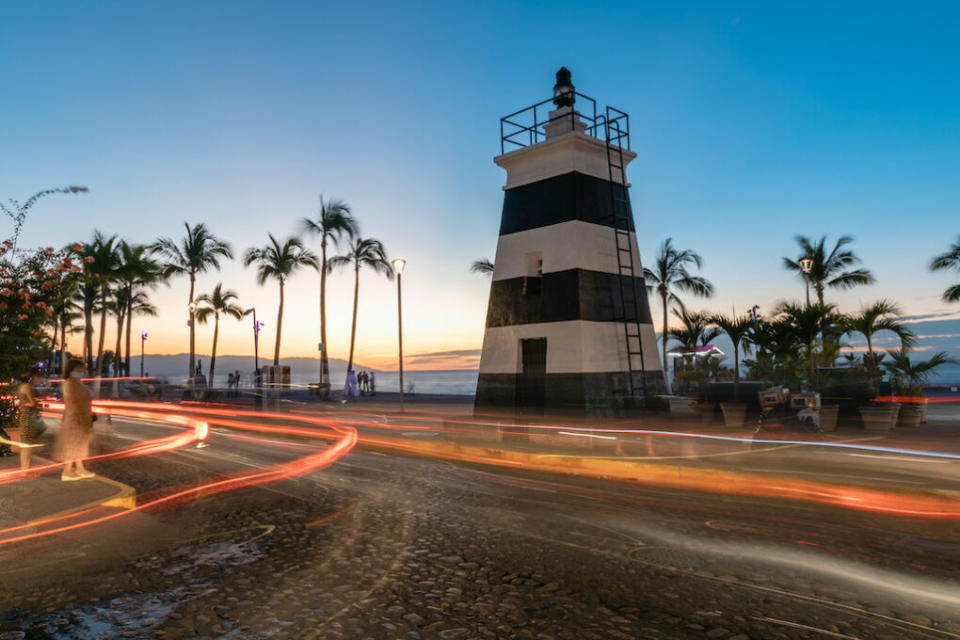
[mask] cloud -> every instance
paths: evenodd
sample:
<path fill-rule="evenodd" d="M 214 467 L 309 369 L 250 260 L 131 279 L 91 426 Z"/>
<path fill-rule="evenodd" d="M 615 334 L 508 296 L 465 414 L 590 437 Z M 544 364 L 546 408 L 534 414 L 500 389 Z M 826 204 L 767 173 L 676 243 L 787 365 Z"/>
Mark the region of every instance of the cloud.
<path fill-rule="evenodd" d="M 474 356 L 479 357 L 481 353 L 482 349 L 463 349 L 459 350 L 451 350 L 430 352 L 424 353 L 414 354 L 410 357 L 446 357 L 469 356 Z"/>
<path fill-rule="evenodd" d="M 927 322 L 945 321 L 956 320 L 960 320 L 960 310 L 952 310 L 950 311 L 938 312 L 925 314 L 921 314 L 909 316 L 904 316 L 899 319 L 906 324 L 913 324 Z"/>
<path fill-rule="evenodd" d="M 448 350 L 414 354 L 405 358 L 406 362 L 412 366 L 420 365 L 418 366 L 429 365 L 436 368 L 474 368 L 478 366 L 481 352 L 481 349 L 460 349 L 458 350 Z"/>

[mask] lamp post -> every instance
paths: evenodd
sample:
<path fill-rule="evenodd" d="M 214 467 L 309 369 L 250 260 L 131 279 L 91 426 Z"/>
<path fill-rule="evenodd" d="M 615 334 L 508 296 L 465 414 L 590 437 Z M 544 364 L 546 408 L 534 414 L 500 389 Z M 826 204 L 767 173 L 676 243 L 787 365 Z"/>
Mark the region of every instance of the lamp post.
<path fill-rule="evenodd" d="M 810 304 L 809 289 L 809 275 L 812 269 L 813 263 L 812 259 L 808 257 L 804 257 L 798 261 L 804 276 L 806 296 L 806 305 L 808 308 Z"/>
<path fill-rule="evenodd" d="M 141 334 L 141 352 L 140 373 L 140 377 L 143 378 L 144 376 L 144 360 L 145 342 L 148 337 L 148 332 L 144 331 Z"/>
<path fill-rule="evenodd" d="M 400 409 L 403 409 L 404 396 L 403 385 L 403 366 L 402 313 L 402 275 L 406 262 L 404 258 L 395 258 L 392 263 L 397 276 L 398 308 L 398 326 L 399 366 Z"/>
<path fill-rule="evenodd" d="M 252 307 L 253 332 L 255 356 L 255 376 L 258 371 L 259 373 L 258 354 L 258 335 L 264 326 L 264 322 L 258 322 L 256 316 L 256 309 Z"/>
<path fill-rule="evenodd" d="M 189 366 L 190 370 L 188 373 L 190 396 L 192 396 L 196 374 L 195 367 L 195 314 L 197 307 L 196 301 L 190 301 L 188 305 L 189 316 L 188 325 L 190 328 L 190 359 Z"/>

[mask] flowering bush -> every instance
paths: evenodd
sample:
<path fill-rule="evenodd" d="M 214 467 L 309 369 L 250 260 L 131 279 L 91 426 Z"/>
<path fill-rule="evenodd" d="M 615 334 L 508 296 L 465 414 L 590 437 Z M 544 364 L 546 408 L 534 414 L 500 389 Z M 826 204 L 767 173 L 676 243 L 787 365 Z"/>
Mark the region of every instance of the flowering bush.
<path fill-rule="evenodd" d="M 45 326 L 51 321 L 53 305 L 79 275 L 83 269 L 64 251 L 57 251 L 50 247 L 27 251 L 15 249 L 11 240 L 0 243 L 0 381 L 6 382 L 14 380 L 29 368 L 31 364 L 43 359 L 47 352 Z"/>

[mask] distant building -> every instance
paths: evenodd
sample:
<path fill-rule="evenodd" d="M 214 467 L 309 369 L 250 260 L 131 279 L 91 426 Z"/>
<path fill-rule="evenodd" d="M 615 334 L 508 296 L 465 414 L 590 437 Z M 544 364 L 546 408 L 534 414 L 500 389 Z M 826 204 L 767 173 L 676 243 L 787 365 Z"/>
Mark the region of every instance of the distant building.
<path fill-rule="evenodd" d="M 644 399 L 664 392 L 664 383 L 644 281 L 624 169 L 637 155 L 630 151 L 628 115 L 610 107 L 598 115 L 595 100 L 575 92 L 566 68 L 559 70 L 550 111 L 547 100 L 501 119 L 502 154 L 493 160 L 507 172 L 499 240 L 496 255 L 476 396 L 477 410 L 514 408 L 523 413 L 562 412 L 599 415 L 619 414 L 644 406 Z"/>

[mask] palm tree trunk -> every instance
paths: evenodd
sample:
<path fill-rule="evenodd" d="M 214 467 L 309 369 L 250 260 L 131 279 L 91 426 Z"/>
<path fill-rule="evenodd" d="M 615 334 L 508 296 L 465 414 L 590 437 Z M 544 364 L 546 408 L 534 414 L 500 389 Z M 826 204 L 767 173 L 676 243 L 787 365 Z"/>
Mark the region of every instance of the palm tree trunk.
<path fill-rule="evenodd" d="M 740 379 L 739 368 L 739 341 L 733 344 L 734 348 L 735 369 L 734 370 L 734 400 L 739 401 L 739 383 Z"/>
<path fill-rule="evenodd" d="M 359 263 L 355 268 L 355 283 L 351 336 L 348 364 L 348 372 L 352 370 L 354 354 L 355 339 L 357 319 L 359 285 Z"/>
<path fill-rule="evenodd" d="M 61 321 L 60 329 L 61 333 L 60 346 L 60 372 L 62 378 L 65 364 L 66 346 L 66 323 L 65 319 Z"/>
<path fill-rule="evenodd" d="M 320 283 L 320 311 L 321 333 L 321 346 L 322 344 L 321 359 L 320 384 L 329 384 L 328 348 L 326 338 L 325 297 L 325 291 L 327 264 L 326 245 L 325 236 L 321 244 L 322 253 Z"/>
<path fill-rule="evenodd" d="M 59 323 L 57 314 L 53 314 L 53 323 L 50 353 L 50 358 L 48 364 L 48 371 L 53 371 L 53 366 L 54 354 L 56 353 L 59 340 Z"/>
<path fill-rule="evenodd" d="M 666 293 L 661 293 L 663 309 L 662 339 L 663 359 L 663 373 L 667 394 L 671 392 L 669 380 L 667 348 L 668 338 L 668 320 L 667 297 Z M 642 342 L 640 347 L 642 350 Z"/>
<path fill-rule="evenodd" d="M 279 358 L 281 339 L 284 304 L 284 281 L 280 278 L 280 297 L 277 320 L 277 328 L 273 366 L 278 369 L 279 366 Z M 274 375 L 279 377 L 279 373 L 277 370 Z"/>
<path fill-rule="evenodd" d="M 96 373 L 98 377 L 102 376 L 103 370 L 103 354 L 105 342 L 105 336 L 106 324 L 108 291 L 105 285 L 101 287 L 101 304 L 100 325 L 98 343 L 98 347 L 96 363 Z"/>
<path fill-rule="evenodd" d="M 194 314 L 190 312 L 188 306 L 189 332 L 189 363 L 188 380 L 193 380 L 195 373 L 195 337 Z M 194 303 L 195 274 L 190 272 L 190 287 L 188 304 Z"/>
<path fill-rule="evenodd" d="M 113 373 L 114 377 L 118 377 L 121 366 L 121 352 L 123 329 L 125 315 L 122 311 L 117 313 L 117 326 L 116 347 L 114 356 Z"/>
<path fill-rule="evenodd" d="M 822 283 L 818 282 L 815 284 L 818 301 L 820 305 L 824 305 L 824 287 Z"/>
<path fill-rule="evenodd" d="M 133 289 L 131 286 L 129 293 L 126 316 L 127 318 L 125 344 L 124 375 L 130 377 L 131 343 L 131 337 L 133 310 L 133 303 L 132 299 Z"/>
<path fill-rule="evenodd" d="M 92 348 L 92 342 L 93 328 L 92 326 L 93 300 L 84 300 L 84 340 L 83 357 L 88 371 L 93 371 Z"/>
<path fill-rule="evenodd" d="M 215 313 L 215 329 L 213 339 L 212 351 L 210 360 L 209 375 L 209 384 L 212 389 L 214 386 L 214 382 L 215 362 L 217 350 L 219 323 L 219 313 Z"/>

